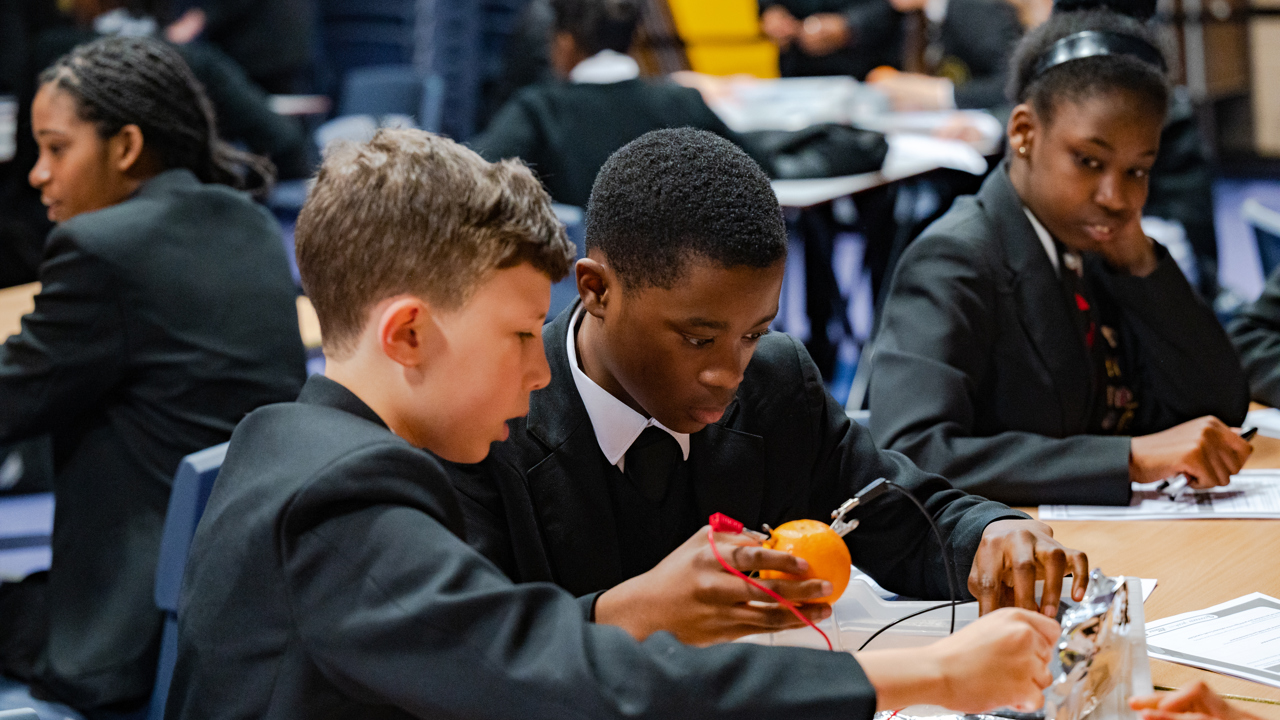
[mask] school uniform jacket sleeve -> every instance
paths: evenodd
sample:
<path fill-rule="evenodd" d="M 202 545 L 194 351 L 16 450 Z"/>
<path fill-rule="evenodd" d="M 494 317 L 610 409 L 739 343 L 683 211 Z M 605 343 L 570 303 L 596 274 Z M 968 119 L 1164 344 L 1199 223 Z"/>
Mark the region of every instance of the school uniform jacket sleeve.
<path fill-rule="evenodd" d="M 1062 359 L 1037 355 L 1038 350 L 1009 337 L 1042 331 L 1049 318 L 1019 316 L 1019 289 L 1026 278 L 1014 278 L 990 245 L 978 240 L 994 230 L 975 213 L 928 233 L 907 250 L 895 276 L 878 336 L 871 392 L 872 426 L 877 442 L 905 453 L 923 467 L 942 474 L 959 488 L 1015 505 L 1049 503 L 1127 504 L 1130 494 L 1128 437 L 1072 434 L 1062 437 L 1006 426 L 993 433 L 981 429 L 1034 412 L 1057 418 L 1062 407 L 1029 389 L 1060 382 L 1046 373 Z M 1168 254 L 1158 247 L 1159 268 L 1147 278 L 1109 274 L 1101 280 L 1126 317 L 1125 341 L 1138 363 L 1140 412 L 1134 424 L 1137 435 L 1152 432 L 1210 413 L 1233 425 L 1243 419 L 1244 401 L 1236 359 L 1209 309 L 1199 302 Z"/>
<path fill-rule="evenodd" d="M 115 298 L 115 283 L 111 266 L 80 248 L 74 234 L 61 225 L 50 236 L 42 272 L 43 289 L 35 298 L 35 310 L 23 319 L 21 332 L 9 338 L 0 350 L 0 442 L 46 433 L 64 424 L 82 408 L 96 407 L 98 399 L 118 382 L 125 345 L 122 312 Z"/>
<path fill-rule="evenodd" d="M 1001 519 L 1027 519 L 1027 515 L 998 503 L 956 489 L 940 476 L 924 472 L 900 453 L 877 449 L 868 429 L 850 420 L 841 405 L 827 392 L 819 371 L 799 342 L 785 335 L 793 357 L 790 362 L 799 364 L 799 372 L 782 374 L 800 378 L 812 447 L 793 456 L 796 460 L 812 458 L 806 517 L 825 518 L 839 505 L 881 476 L 914 496 L 938 526 L 956 575 L 956 587 L 961 598 L 968 599 L 967 578 L 977 547 L 988 524 Z M 918 507 L 899 492 L 893 491 L 850 514 L 861 523 L 846 539 L 853 563 L 887 589 L 910 597 L 948 599 L 949 591 L 943 561 L 929 523 Z M 776 356 L 783 343 L 776 343 L 770 354 Z M 775 360 L 769 365 L 782 365 Z"/>
<path fill-rule="evenodd" d="M 416 450 L 394 441 L 362 449 L 335 463 L 290 503 L 281 520 L 281 548 L 292 616 L 311 663 L 349 700 L 366 705 L 390 705 L 416 717 L 503 717 L 546 718 L 677 717 L 732 718 L 747 713 L 777 716 L 869 718 L 874 710 L 874 692 L 853 657 L 793 648 L 762 648 L 729 644 L 701 650 L 684 646 L 663 632 L 637 644 L 621 629 L 584 623 L 574 598 L 544 582 L 515 585 L 447 528 L 444 520 L 458 512 L 439 500 L 451 494 L 439 469 Z"/>
<path fill-rule="evenodd" d="M 1252 399 L 1273 407 L 1280 406 L 1280 268 L 1271 274 L 1260 297 L 1245 308 L 1228 327 L 1233 342 L 1240 354 L 1244 370 L 1249 382 Z"/>

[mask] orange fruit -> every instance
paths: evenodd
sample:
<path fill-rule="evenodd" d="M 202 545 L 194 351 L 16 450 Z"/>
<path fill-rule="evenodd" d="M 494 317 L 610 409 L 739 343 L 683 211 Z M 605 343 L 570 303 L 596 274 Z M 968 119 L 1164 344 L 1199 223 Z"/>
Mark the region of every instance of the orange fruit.
<path fill-rule="evenodd" d="M 771 537 L 762 544 L 766 547 L 791 554 L 808 562 L 810 569 L 808 573 L 802 576 L 776 571 L 761 570 L 759 574 L 762 579 L 783 579 L 800 580 L 817 578 L 831 582 L 833 589 L 831 595 L 806 602 L 813 603 L 832 603 L 840 597 L 848 585 L 851 573 L 851 558 L 844 540 L 828 525 L 815 520 L 803 519 L 785 523 L 772 531 Z"/>

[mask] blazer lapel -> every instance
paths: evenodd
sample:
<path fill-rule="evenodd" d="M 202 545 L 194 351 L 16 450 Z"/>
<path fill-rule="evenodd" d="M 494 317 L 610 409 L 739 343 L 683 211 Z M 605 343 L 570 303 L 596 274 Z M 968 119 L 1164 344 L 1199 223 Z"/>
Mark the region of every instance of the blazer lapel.
<path fill-rule="evenodd" d="M 599 448 L 591 422 L 573 381 L 565 344 L 569 322 L 579 304 L 575 303 L 544 329 L 544 345 L 551 372 L 551 382 L 547 387 L 532 394 L 527 424 L 528 431 L 549 449 L 549 454 L 526 473 L 527 489 L 541 528 L 548 562 L 555 582 L 577 595 L 611 587 L 623 580 L 612 505 L 607 488 L 607 473 L 612 471 Z"/>
<path fill-rule="evenodd" d="M 724 420 L 692 435 L 690 450 L 690 475 L 698 507 L 708 518 L 712 513 L 720 512 L 743 523 L 747 528 L 758 529 L 763 521 L 761 514 L 764 496 L 766 464 L 763 438 L 734 428 L 741 412 L 740 406 L 735 403 L 728 411 Z"/>
<path fill-rule="evenodd" d="M 1087 420 L 1093 382 L 1086 348 L 1076 334 L 1069 307 L 1059 288 L 1059 279 L 1009 179 L 1007 165 L 1001 165 L 984 183 L 978 196 L 997 230 L 997 238 L 1002 247 L 1007 267 L 1011 273 L 1011 291 L 1017 304 L 1020 321 L 1040 360 L 1048 370 L 1059 398 L 1064 432 L 1071 428 L 1080 427 Z"/>

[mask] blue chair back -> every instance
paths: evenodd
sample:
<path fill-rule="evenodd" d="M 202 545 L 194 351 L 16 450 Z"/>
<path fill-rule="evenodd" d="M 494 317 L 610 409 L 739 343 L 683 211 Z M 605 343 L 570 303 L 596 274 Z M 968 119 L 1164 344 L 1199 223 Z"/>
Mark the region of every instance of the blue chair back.
<path fill-rule="evenodd" d="M 1251 197 L 1242 204 L 1241 213 L 1244 219 L 1253 230 L 1264 277 L 1269 277 L 1274 269 L 1280 265 L 1280 213 L 1263 205 Z"/>
<path fill-rule="evenodd" d="M 444 84 L 442 78 L 432 75 L 423 80 L 410 64 L 361 67 L 351 70 L 345 76 L 339 106 L 339 115 L 368 115 L 379 116 L 397 114 L 413 117 L 419 128 L 435 132 L 439 130 L 443 104 Z"/>
<path fill-rule="evenodd" d="M 162 720 L 176 660 L 177 646 L 177 606 L 191 542 L 226 454 L 228 444 L 224 443 L 189 455 L 182 460 L 175 476 L 163 530 L 155 584 L 155 601 L 165 618 L 156 682 L 147 716 L 149 720 Z"/>
<path fill-rule="evenodd" d="M 583 210 L 576 206 L 553 204 L 553 209 L 558 219 L 565 227 L 570 240 L 574 242 L 577 249 L 577 258 L 585 257 L 585 220 Z M 579 297 L 575 273 L 571 270 L 568 276 L 552 286 L 550 307 L 547 318 L 548 322 L 556 318 L 564 308 L 572 304 Z"/>

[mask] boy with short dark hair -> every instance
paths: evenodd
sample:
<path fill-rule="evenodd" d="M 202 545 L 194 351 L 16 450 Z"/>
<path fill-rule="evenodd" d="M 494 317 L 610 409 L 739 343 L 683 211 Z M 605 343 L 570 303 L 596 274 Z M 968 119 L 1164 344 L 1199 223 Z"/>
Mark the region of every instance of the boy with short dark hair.
<path fill-rule="evenodd" d="M 722 512 L 755 528 L 804 517 L 829 521 L 831 511 L 880 476 L 913 493 L 940 527 L 960 579 L 966 576 L 983 613 L 1010 603 L 1055 617 L 1064 571 L 1086 578 L 1087 558 L 1056 543 L 1049 528 L 1012 509 L 953 489 L 941 477 L 924 473 L 899 453 L 878 451 L 866 429 L 852 422 L 826 391 L 820 375 L 800 342 L 768 329 L 777 312 L 787 241 L 778 203 L 761 169 L 738 148 L 711 133 L 679 128 L 652 132 L 623 148 L 606 163 L 596 181 L 586 218 L 587 256 L 575 266 L 581 301 L 567 309 L 543 332 L 552 383 L 532 396 L 528 419 L 513 422 L 510 440 L 496 446 L 483 466 L 453 472 L 468 516 L 468 540 L 517 581 L 553 581 L 577 595 L 596 622 L 620 625 L 639 639 L 663 629 L 688 642 L 711 642 L 800 624 L 784 608 L 747 603 L 756 597 L 710 558 L 702 527 L 711 513 Z M 855 564 L 893 592 L 916 597 L 946 599 L 949 581 L 928 521 L 906 497 L 893 493 L 855 512 L 862 524 L 845 538 Z M 773 590 L 796 602 L 825 596 L 817 581 L 772 580 Z M 804 605 L 811 619 L 827 616 L 827 604 Z M 1036 577 L 1047 580 L 1039 608 L 1033 596 Z"/>
<path fill-rule="evenodd" d="M 462 541 L 463 518 L 442 467 L 424 448 L 449 461 L 478 462 L 506 432 L 505 421 L 526 411 L 529 391 L 546 385 L 549 372 L 539 339 L 552 281 L 567 273 L 573 253 L 535 177 L 519 163 L 490 164 L 453 142 L 418 131 L 382 131 L 370 143 L 331 150 L 298 220 L 298 265 L 325 334 L 326 372 L 309 380 L 297 402 L 270 406 L 249 415 L 237 429 L 193 544 L 181 600 L 179 654 L 168 705 L 169 718 L 608 718 L 693 717 L 730 720 L 746 713 L 783 717 L 870 719 L 874 710 L 925 702 L 974 711 L 1010 704 L 1038 706 L 1057 623 L 1021 610 L 1003 611 L 927 648 L 849 654 L 740 644 L 695 650 L 661 633 L 640 644 L 620 630 L 586 623 L 573 596 L 550 584 L 515 584 Z M 774 569 L 802 573 L 804 562 L 783 553 L 734 545 L 722 536 L 723 551 Z"/>

